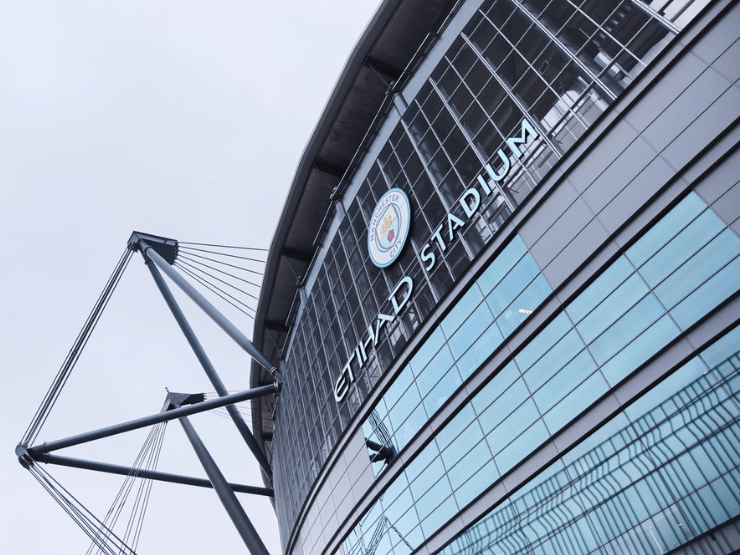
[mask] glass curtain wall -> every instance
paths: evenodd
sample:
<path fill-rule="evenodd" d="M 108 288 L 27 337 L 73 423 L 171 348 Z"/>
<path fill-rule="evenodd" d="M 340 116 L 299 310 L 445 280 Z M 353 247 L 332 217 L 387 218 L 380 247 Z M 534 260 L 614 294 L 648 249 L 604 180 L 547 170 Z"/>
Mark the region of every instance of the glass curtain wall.
<path fill-rule="evenodd" d="M 363 181 L 355 198 L 345 202 L 346 214 L 327 247 L 328 251 L 294 325 L 285 364 L 285 385 L 276 416 L 275 473 L 282 486 L 276 501 L 280 520 L 291 528 L 307 494 L 337 440 L 383 372 L 403 350 L 409 337 L 538 182 L 675 33 L 677 27 L 643 3 L 629 0 L 546 1 L 488 0 L 482 4 L 412 101 L 367 174 L 355 177 Z M 399 261 L 381 271 L 369 261 L 365 236 L 371 212 L 381 195 L 394 186 L 405 190 L 412 202 L 411 238 Z M 343 403 L 333 401 L 333 383 L 378 312 L 388 308 L 387 295 L 404 275 L 414 279 L 413 301 L 385 332 L 366 364 L 355 372 L 356 379 Z M 508 176 L 499 183 L 487 181 L 492 191 L 444 252 L 437 252 L 437 264 L 427 273 L 420 260 L 420 250 L 449 213 L 466 220 L 459 199 L 466 189 L 477 186 L 486 165 Z M 529 143 L 520 158 L 513 155 L 504 140 L 520 134 L 525 116 L 537 130 L 539 137 Z"/>

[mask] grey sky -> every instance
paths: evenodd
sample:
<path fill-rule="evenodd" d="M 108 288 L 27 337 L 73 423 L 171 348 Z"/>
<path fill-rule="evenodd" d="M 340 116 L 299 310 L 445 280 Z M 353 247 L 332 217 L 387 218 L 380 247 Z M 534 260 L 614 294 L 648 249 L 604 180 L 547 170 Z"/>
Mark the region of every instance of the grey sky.
<path fill-rule="evenodd" d="M 250 0 L 171 1 L 107 0 L 0 1 L 0 211 L 2 271 L 0 289 L 3 402 L 0 435 L 0 553 L 84 553 L 90 542 L 15 459 L 13 451 L 125 246 L 132 229 L 188 240 L 268 247 L 295 166 L 349 52 L 377 6 L 378 0 L 295 0 L 264 3 Z M 50 440 L 159 411 L 167 387 L 182 391 L 212 390 L 136 254 L 39 440 Z M 246 552 L 212 491 L 155 483 L 139 553 Z M 202 415 L 192 420 L 229 480 L 260 485 L 249 455 L 230 422 L 216 415 Z M 184 300 L 184 307 L 229 390 L 248 388 L 249 360 Z M 100 516 L 107 510 L 122 479 L 84 471 L 50 468 L 51 473 Z M 68 454 L 123 464 L 132 462 L 146 434 L 141 433 L 69 450 Z M 203 476 L 178 423 L 169 425 L 159 469 Z M 271 507 L 241 494 L 244 507 L 262 531 L 271 553 L 280 551 Z M 238 324 L 251 336 L 251 322 L 235 315 Z"/>

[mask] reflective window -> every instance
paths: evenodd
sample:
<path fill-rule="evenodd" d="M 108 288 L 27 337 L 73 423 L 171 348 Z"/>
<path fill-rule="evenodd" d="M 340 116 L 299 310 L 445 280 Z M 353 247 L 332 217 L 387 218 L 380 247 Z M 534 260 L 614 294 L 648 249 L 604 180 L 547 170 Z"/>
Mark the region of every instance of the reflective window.
<path fill-rule="evenodd" d="M 634 552 L 660 555 L 740 514 L 740 413 L 737 393 L 729 384 L 737 379 L 740 366 L 740 327 L 736 329 L 682 367 L 584 440 L 579 446 L 547 469 L 442 550 L 443 555 L 490 553 L 515 554 L 523 544 L 536 552 L 555 552 L 572 554 Z"/>
<path fill-rule="evenodd" d="M 484 360 L 488 358 L 503 341 L 552 291 L 521 240 L 517 235 L 493 261 L 441 322 L 412 358 L 377 404 L 363 427 L 376 476 L 437 411 Z"/>
<path fill-rule="evenodd" d="M 391 485 L 401 494 L 407 483 L 415 502 L 417 518 L 407 517 L 408 531 L 424 539 L 505 474 L 698 319 L 740 288 L 740 272 L 722 274 L 740 260 L 740 240 L 697 195 L 692 192 L 609 266 L 480 390 L 419 454 Z M 661 519 L 673 514 L 671 492 L 663 484 L 661 470 L 649 469 L 654 461 L 676 457 L 697 441 L 696 432 L 737 420 L 737 429 L 732 434 L 740 433 L 740 413 L 735 398 L 740 380 L 736 374 L 740 336 L 738 331 L 706 353 L 714 364 L 710 378 L 703 361 L 691 362 L 615 420 L 616 434 L 625 447 L 612 449 L 600 445 L 573 464 L 581 465 L 593 459 L 594 453 L 609 452 L 608 457 L 589 470 L 582 502 L 572 493 L 581 479 L 562 469 L 573 454 L 559 462 L 558 478 L 532 482 L 525 491 L 559 486 L 551 493 L 539 489 L 537 503 L 556 503 L 570 519 L 556 524 L 531 516 L 535 543 L 547 546 L 562 525 L 570 531 L 557 542 L 578 533 L 577 541 L 592 545 L 624 542 L 624 537 L 643 533 L 636 524 L 648 518 Z M 524 268 L 527 254 L 518 255 L 513 241 L 475 283 L 478 290 L 470 290 L 434 333 L 408 365 L 422 372 L 404 370 L 364 426 L 374 468 L 382 469 L 405 444 L 397 443 L 393 412 L 387 417 L 381 416 L 386 397 L 402 407 L 398 416 L 420 427 L 426 422 L 422 414 L 409 418 L 404 399 L 393 388 L 405 389 L 413 411 L 422 396 L 416 382 L 429 367 L 434 380 L 446 385 L 448 397 L 460 380 L 444 330 L 457 329 L 485 303 L 494 318 L 505 313 L 492 307 L 506 305 L 493 292 L 508 289 L 507 278 L 517 268 Z M 675 508 L 697 516 L 685 517 L 699 531 L 740 512 L 733 503 L 709 501 L 724 481 L 712 487 L 696 485 Z M 676 249 L 675 239 L 681 253 L 691 244 L 694 250 L 673 266 L 652 292 L 639 272 L 655 258 L 660 259 L 664 249 Z M 675 275 L 681 276 L 679 301 L 663 304 L 656 289 Z M 495 545 L 509 545 L 519 535 L 530 535 L 529 528 L 519 529 L 505 522 Z M 356 528 L 344 542 L 345 553 L 370 540 L 368 528 Z M 686 541 L 674 531 L 664 530 L 658 542 L 670 547 Z M 685 302 L 694 315 L 683 322 L 673 317 L 674 311 Z M 704 235 L 703 242 L 681 232 L 696 222 L 702 222 L 696 232 Z M 719 275 L 726 281 L 709 294 L 702 289 Z M 701 270 L 684 271 L 697 256 L 704 261 Z M 727 465 L 740 465 L 740 450 L 727 456 Z M 593 484 L 596 479 L 606 474 L 611 490 Z M 375 506 L 394 502 L 387 491 Z M 448 365 L 451 381 L 439 372 Z M 728 244 L 718 249 L 718 237 Z M 385 459 L 376 457 L 385 446 Z M 701 402 L 690 399 L 701 394 Z M 536 505 L 533 514 L 545 505 Z M 402 538 L 406 530 L 396 530 Z"/>

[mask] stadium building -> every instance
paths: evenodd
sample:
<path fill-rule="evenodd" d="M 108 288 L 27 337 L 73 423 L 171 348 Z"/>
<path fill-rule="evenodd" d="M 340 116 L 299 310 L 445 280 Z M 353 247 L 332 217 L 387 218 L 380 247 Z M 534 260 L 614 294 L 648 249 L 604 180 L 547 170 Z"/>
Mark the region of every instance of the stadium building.
<path fill-rule="evenodd" d="M 285 376 L 281 396 L 253 400 L 255 433 L 274 473 L 275 504 L 285 554 L 602 554 L 727 553 L 740 548 L 740 272 L 740 4 L 725 0 L 384 0 L 353 50 L 299 163 L 271 248 L 255 324 L 254 343 Z M 251 385 L 272 383 L 268 373 L 254 364 Z"/>

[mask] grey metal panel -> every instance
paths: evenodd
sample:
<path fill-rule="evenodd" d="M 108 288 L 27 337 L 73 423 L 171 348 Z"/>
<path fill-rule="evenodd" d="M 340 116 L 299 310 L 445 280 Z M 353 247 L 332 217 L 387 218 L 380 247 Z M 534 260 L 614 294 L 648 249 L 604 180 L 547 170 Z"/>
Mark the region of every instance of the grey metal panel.
<path fill-rule="evenodd" d="M 664 111 L 676 96 L 682 92 L 707 68 L 707 64 L 693 54 L 688 54 L 680 59 L 660 81 L 657 85 L 650 89 L 640 101 L 627 112 L 624 116 L 638 131 L 642 131 Z"/>
<path fill-rule="evenodd" d="M 536 215 L 527 219 L 521 228 L 519 233 L 525 244 L 529 248 L 538 241 L 565 211 L 571 206 L 578 196 L 578 193 L 570 182 L 567 180 L 560 184 L 546 200 L 547 210 L 538 210 Z"/>
<path fill-rule="evenodd" d="M 622 226 L 634 215 L 635 207 L 645 204 L 676 172 L 661 158 L 656 158 L 647 166 L 598 214 L 599 219 L 610 233 L 616 231 Z"/>
<path fill-rule="evenodd" d="M 608 238 L 606 231 L 598 219 L 594 219 L 559 253 L 547 267 L 543 269 L 543 273 L 553 288 L 557 288 L 572 274 L 574 269 L 586 261 Z"/>
<path fill-rule="evenodd" d="M 674 139 L 706 110 L 731 84 L 718 73 L 711 69 L 707 69 L 684 91 L 676 98 L 666 110 L 647 127 L 643 133 L 644 137 L 659 151 L 667 147 Z M 671 96 L 674 92 L 659 84 L 655 91 L 661 90 L 664 95 Z"/>
<path fill-rule="evenodd" d="M 694 186 L 696 191 L 708 204 L 712 205 L 730 189 L 739 180 L 738 169 L 740 166 L 740 149 L 733 153 L 717 167 L 712 170 L 701 182 Z"/>
<path fill-rule="evenodd" d="M 594 218 L 594 214 L 590 207 L 580 197 L 564 212 L 562 212 L 555 222 L 549 229 L 535 244 L 530 247 L 530 251 L 540 268 L 545 268 L 562 249 Z M 545 202 L 539 208 L 535 216 L 548 218 L 545 211 L 559 212 L 556 206 L 552 208 Z"/>
<path fill-rule="evenodd" d="M 583 197 L 596 213 L 600 211 L 632 180 L 657 156 L 657 152 L 639 136 L 614 161 L 583 193 Z"/>
<path fill-rule="evenodd" d="M 568 177 L 575 188 L 581 192 L 587 189 L 600 174 L 610 165 L 614 158 L 632 143 L 637 136 L 637 134 L 630 124 L 624 121 L 620 121 L 609 131 L 608 140 L 601 140 L 575 168 L 569 173 Z"/>
<path fill-rule="evenodd" d="M 721 56 L 712 64 L 714 68 L 725 76 L 729 80 L 734 83 L 740 78 L 740 40 L 738 40 Z"/>
<path fill-rule="evenodd" d="M 737 40 L 737 31 L 740 26 L 740 5 L 736 3 L 730 10 L 708 34 L 703 37 L 693 49 L 696 54 L 709 63 L 711 63 L 721 55 L 732 44 Z"/>
<path fill-rule="evenodd" d="M 735 184 L 732 188 L 715 203 L 711 206 L 726 223 L 730 224 L 736 221 L 740 216 L 740 184 Z"/>
<path fill-rule="evenodd" d="M 734 119 L 740 116 L 740 90 L 735 87 L 731 87 L 681 134 L 663 153 L 667 161 L 677 169 L 681 167 L 702 149 L 709 144 L 732 123 Z M 724 78 L 719 77 L 725 82 Z"/>

